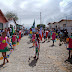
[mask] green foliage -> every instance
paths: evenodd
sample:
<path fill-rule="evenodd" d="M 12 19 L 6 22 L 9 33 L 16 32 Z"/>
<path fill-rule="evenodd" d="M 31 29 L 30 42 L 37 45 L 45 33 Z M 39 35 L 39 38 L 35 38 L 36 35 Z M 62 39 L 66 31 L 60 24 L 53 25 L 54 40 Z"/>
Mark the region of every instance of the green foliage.
<path fill-rule="evenodd" d="M 45 24 L 38 24 L 37 27 L 39 30 L 41 26 L 44 28 L 46 27 Z"/>
<path fill-rule="evenodd" d="M 5 15 L 8 19 L 13 18 L 14 18 L 17 22 L 18 18 L 16 14 L 11 12 L 7 12 Z"/>

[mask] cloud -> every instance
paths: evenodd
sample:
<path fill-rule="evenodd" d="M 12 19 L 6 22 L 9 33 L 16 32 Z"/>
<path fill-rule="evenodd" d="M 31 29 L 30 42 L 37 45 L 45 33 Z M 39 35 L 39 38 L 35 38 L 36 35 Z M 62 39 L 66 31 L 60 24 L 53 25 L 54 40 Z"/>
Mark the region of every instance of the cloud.
<path fill-rule="evenodd" d="M 5 14 L 7 11 L 11 11 L 14 12 L 18 15 L 19 19 L 17 22 L 20 24 L 20 23 L 25 25 L 27 27 L 31 27 L 33 23 L 33 22 L 35 18 L 36 25 L 40 23 L 40 11 L 42 13 L 41 18 L 42 16 L 41 20 L 43 20 L 41 22 L 45 24 L 47 24 L 49 22 L 59 21 L 61 19 L 66 17 L 66 15 L 67 17 L 69 13 L 70 15 L 72 11 L 71 7 L 72 8 L 71 4 L 72 6 L 72 4 L 71 0 L 0 0 L 0 8 Z M 71 18 L 70 16 L 69 18 Z"/>

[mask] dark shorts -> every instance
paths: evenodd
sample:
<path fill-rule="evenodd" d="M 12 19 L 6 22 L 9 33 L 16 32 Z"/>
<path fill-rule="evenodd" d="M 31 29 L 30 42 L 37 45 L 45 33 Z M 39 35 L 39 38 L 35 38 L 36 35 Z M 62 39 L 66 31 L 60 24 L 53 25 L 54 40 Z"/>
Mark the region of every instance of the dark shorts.
<path fill-rule="evenodd" d="M 50 36 L 47 37 L 50 38 Z"/>
<path fill-rule="evenodd" d="M 46 37 L 47 36 L 44 36 L 44 40 Z"/>
<path fill-rule="evenodd" d="M 60 42 L 64 41 L 63 40 L 62 36 L 61 38 L 60 36 Z"/>
<path fill-rule="evenodd" d="M 67 48 L 67 50 L 72 50 L 72 48 Z"/>

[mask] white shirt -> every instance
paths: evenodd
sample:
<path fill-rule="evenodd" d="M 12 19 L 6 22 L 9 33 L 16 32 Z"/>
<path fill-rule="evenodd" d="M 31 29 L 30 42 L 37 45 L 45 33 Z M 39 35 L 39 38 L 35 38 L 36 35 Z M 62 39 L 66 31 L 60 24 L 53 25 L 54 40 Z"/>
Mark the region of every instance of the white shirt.
<path fill-rule="evenodd" d="M 10 32 L 12 32 L 12 29 L 10 27 Z"/>
<path fill-rule="evenodd" d="M 10 34 L 8 30 L 7 35 L 8 36 L 10 37 Z"/>

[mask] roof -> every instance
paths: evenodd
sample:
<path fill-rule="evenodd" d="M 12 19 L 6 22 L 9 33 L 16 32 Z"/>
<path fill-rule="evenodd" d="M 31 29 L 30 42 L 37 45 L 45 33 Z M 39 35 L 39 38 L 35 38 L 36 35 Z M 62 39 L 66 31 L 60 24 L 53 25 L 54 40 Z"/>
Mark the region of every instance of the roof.
<path fill-rule="evenodd" d="M 50 23 L 46 24 L 48 25 L 58 23 L 62 22 L 63 21 L 72 21 L 72 20 L 69 20 L 63 19 L 58 22 Z"/>
<path fill-rule="evenodd" d="M 0 13 L 4 18 L 7 23 L 8 21 L 1 10 L 0 9 Z"/>
<path fill-rule="evenodd" d="M 59 23 L 63 21 L 72 21 L 72 20 L 69 20 L 63 19 L 58 22 Z"/>
<path fill-rule="evenodd" d="M 50 25 L 50 23 L 46 24 L 49 25 Z"/>

